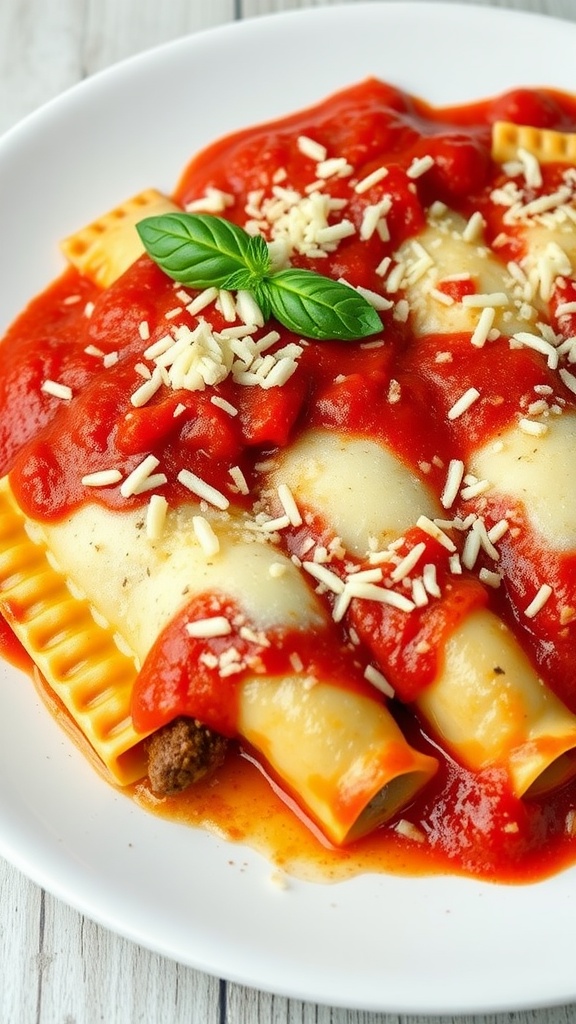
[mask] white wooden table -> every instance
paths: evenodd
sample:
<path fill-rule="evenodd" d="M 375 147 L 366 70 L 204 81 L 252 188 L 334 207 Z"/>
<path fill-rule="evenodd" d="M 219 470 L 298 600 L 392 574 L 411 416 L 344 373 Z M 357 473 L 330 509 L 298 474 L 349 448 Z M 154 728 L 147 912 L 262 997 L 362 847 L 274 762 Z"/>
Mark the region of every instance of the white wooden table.
<path fill-rule="evenodd" d="M 212 978 L 148 952 L 91 922 L 30 882 L 8 863 L 0 861 L 0 1024 L 185 1024 L 377 1024 L 393 1024 L 401 1019 L 396 1016 L 327 1008 L 269 995 Z M 0 0 L 0 132 L 44 102 L 86 76 L 129 55 L 184 34 L 242 18 L 330 2 L 326 0 Z M 479 1018 L 449 1018 L 518 1024 L 559 1024 L 576 1020 L 576 1005 L 545 1010 Z M 484 4 L 541 13 L 576 21 L 576 0 L 476 0 Z"/>

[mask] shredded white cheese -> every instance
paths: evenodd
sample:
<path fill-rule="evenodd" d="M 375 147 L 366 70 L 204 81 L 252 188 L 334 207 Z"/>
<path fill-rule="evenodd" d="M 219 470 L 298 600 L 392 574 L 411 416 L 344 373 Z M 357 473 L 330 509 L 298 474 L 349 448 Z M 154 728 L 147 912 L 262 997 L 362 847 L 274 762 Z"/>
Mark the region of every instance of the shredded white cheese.
<path fill-rule="evenodd" d="M 53 397 L 66 401 L 70 401 L 73 397 L 72 389 L 68 386 L 56 381 L 49 379 L 47 379 L 42 382 L 41 389 L 43 392 Z"/>
<path fill-rule="evenodd" d="M 81 479 L 82 485 L 89 487 L 101 487 L 111 486 L 119 482 L 122 478 L 122 473 L 116 469 L 106 469 L 84 475 Z"/>
<path fill-rule="evenodd" d="M 213 505 L 217 508 L 224 511 L 228 508 L 230 503 L 228 498 L 217 489 L 210 485 L 205 481 L 187 469 L 183 469 L 178 473 L 177 478 L 182 485 L 198 497 Z"/>
<path fill-rule="evenodd" d="M 395 695 L 395 691 L 382 672 L 372 665 L 367 665 L 363 675 L 369 683 L 375 687 L 386 696 L 392 699 Z"/>
<path fill-rule="evenodd" d="M 227 636 L 232 632 L 232 626 L 229 620 L 224 616 L 214 616 L 211 617 L 188 622 L 185 627 L 188 635 L 194 638 L 206 639 Z"/>
<path fill-rule="evenodd" d="M 552 595 L 552 588 L 547 584 L 542 584 L 534 598 L 524 610 L 524 613 L 527 618 L 534 618 L 542 609 Z"/>
<path fill-rule="evenodd" d="M 168 509 L 168 503 L 164 497 L 154 493 L 150 498 L 146 515 L 146 531 L 148 539 L 152 541 L 157 541 L 161 539 L 163 532 Z"/>
<path fill-rule="evenodd" d="M 471 408 L 471 407 L 480 397 L 480 393 L 475 387 L 470 387 L 453 405 L 448 411 L 447 415 L 449 420 L 454 420 L 458 418 Z"/>

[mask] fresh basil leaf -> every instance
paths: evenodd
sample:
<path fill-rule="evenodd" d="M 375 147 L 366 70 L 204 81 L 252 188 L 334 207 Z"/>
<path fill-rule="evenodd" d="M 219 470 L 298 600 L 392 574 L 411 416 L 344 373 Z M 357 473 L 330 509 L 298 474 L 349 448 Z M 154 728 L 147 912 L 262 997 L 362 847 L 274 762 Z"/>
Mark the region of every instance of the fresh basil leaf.
<path fill-rule="evenodd" d="M 245 291 L 251 293 L 259 307 L 265 322 L 271 317 L 271 307 L 266 286 L 267 278 L 258 276 L 249 270 L 239 270 L 229 276 L 223 283 L 221 287 L 229 291 Z"/>
<path fill-rule="evenodd" d="M 200 289 L 212 286 L 223 287 L 224 281 L 237 271 L 248 269 L 261 275 L 270 263 L 266 242 L 261 238 L 262 245 L 254 244 L 255 239 L 238 226 L 222 218 L 207 214 L 190 214 L 177 212 L 143 219 L 136 225 L 139 235 L 147 252 L 165 273 L 183 285 Z"/>
<path fill-rule="evenodd" d="M 232 273 L 221 283 L 220 287 L 227 290 L 232 291 L 244 290 L 249 291 L 254 291 L 255 286 L 259 283 L 260 279 L 249 268 L 237 269 Z"/>
<path fill-rule="evenodd" d="M 248 242 L 245 254 L 246 263 L 251 269 L 256 276 L 260 278 L 269 274 L 271 266 L 271 259 L 267 244 L 264 238 L 260 235 L 251 236 L 246 233 L 248 238 Z"/>
<path fill-rule="evenodd" d="M 356 340 L 382 331 L 382 323 L 378 314 L 371 304 L 352 287 L 306 270 L 288 269 L 275 273 L 265 280 L 272 312 L 278 321 L 296 333 L 315 340 Z"/>
<path fill-rule="evenodd" d="M 147 252 L 165 273 L 181 284 L 198 289 L 212 287 L 248 291 L 253 294 L 266 320 L 273 314 L 279 322 L 296 333 L 314 340 L 356 340 L 382 331 L 381 318 L 367 300 L 351 287 L 308 270 L 290 269 L 273 271 L 268 246 L 262 235 L 251 236 L 242 228 L 223 218 L 208 214 L 192 214 L 178 212 L 146 218 L 137 224 L 137 230 Z"/>
<path fill-rule="evenodd" d="M 270 278 L 264 277 L 254 286 L 253 293 L 258 306 L 262 312 L 265 322 L 269 320 L 272 314 L 271 302 L 270 301 L 268 283 Z"/>

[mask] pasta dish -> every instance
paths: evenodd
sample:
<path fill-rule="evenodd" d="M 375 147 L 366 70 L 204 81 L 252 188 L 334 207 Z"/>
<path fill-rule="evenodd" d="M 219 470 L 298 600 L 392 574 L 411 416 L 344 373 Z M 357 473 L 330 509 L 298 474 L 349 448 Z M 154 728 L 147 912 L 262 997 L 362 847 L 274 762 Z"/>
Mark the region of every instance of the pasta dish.
<path fill-rule="evenodd" d="M 520 89 L 471 105 L 439 109 L 372 78 L 291 116 L 220 139 L 191 160 L 172 196 L 149 187 L 61 241 L 67 269 L 17 318 L 0 344 L 0 614 L 28 656 L 48 703 L 111 782 L 170 807 L 181 792 L 203 792 L 236 759 L 263 773 L 273 793 L 333 855 L 351 857 L 367 843 L 413 851 L 417 870 L 449 870 L 514 881 L 540 877 L 576 860 L 576 475 L 576 99 L 549 90 Z"/>

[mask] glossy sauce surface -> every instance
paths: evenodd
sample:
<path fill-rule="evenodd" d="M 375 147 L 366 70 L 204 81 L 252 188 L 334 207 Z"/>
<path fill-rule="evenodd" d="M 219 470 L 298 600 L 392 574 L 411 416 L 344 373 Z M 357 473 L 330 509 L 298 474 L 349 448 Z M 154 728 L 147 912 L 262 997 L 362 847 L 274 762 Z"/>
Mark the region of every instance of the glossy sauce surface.
<path fill-rule="evenodd" d="M 565 819 L 574 809 L 574 787 L 567 787 L 545 801 L 521 801 L 511 796 L 505 776 L 496 770 L 474 775 L 453 762 L 443 762 L 437 776 L 410 807 L 402 811 L 400 830 L 384 825 L 366 837 L 339 849 L 331 846 L 314 825 L 302 813 L 296 801 L 278 789 L 249 751 L 240 757 L 234 750 L 216 776 L 177 796 L 157 798 L 143 782 L 132 789 L 135 801 L 159 816 L 206 829 L 235 843 L 243 843 L 257 850 L 288 875 L 321 882 L 334 882 L 366 872 L 389 872 L 405 875 L 449 874 L 467 876 L 505 884 L 529 884 L 573 865 L 576 851 L 576 838 L 566 833 Z M 437 756 L 437 748 L 422 736 L 416 737 L 419 748 Z M 416 826 L 403 832 L 405 822 Z M 231 860 L 237 856 L 231 849 Z"/>

